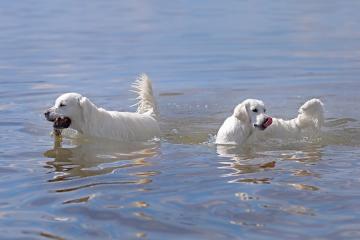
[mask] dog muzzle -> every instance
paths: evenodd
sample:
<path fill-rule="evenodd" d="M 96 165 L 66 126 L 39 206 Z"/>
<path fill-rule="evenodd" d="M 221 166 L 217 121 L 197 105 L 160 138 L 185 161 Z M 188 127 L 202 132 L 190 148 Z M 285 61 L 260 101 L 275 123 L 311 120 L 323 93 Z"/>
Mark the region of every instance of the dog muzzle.
<path fill-rule="evenodd" d="M 56 129 L 61 129 L 68 128 L 71 124 L 71 119 L 68 117 L 60 115 L 55 113 L 49 109 L 44 114 L 46 119 L 49 121 L 54 123 L 53 126 Z"/>
<path fill-rule="evenodd" d="M 255 127 L 261 129 L 259 130 L 264 130 L 272 124 L 272 119 L 271 117 L 267 117 L 263 123 L 261 124 L 254 124 Z"/>

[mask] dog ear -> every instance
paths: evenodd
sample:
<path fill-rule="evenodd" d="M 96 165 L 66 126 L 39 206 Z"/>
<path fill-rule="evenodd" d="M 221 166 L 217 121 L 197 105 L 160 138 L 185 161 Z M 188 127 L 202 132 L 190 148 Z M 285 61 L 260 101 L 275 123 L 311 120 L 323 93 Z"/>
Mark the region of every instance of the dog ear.
<path fill-rule="evenodd" d="M 249 104 L 245 102 L 242 102 L 242 103 L 236 106 L 234 110 L 234 116 L 238 119 L 243 122 L 249 122 L 250 120 L 250 118 L 248 112 Z"/>
<path fill-rule="evenodd" d="M 86 122 L 87 120 L 88 117 L 89 119 L 92 111 L 93 105 L 89 99 L 83 96 L 82 95 L 79 99 L 79 105 L 81 109 L 81 116 L 83 121 Z"/>

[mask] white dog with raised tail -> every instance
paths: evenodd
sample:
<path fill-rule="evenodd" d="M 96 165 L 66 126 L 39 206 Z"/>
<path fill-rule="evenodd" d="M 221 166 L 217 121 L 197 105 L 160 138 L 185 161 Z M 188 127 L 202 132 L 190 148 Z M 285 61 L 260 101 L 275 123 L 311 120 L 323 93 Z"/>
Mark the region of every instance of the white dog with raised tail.
<path fill-rule="evenodd" d="M 295 137 L 293 138 L 301 137 L 306 132 L 318 132 L 323 124 L 324 120 L 324 116 L 323 103 L 318 99 L 312 99 L 308 101 L 300 107 L 298 115 L 296 118 L 290 120 L 286 120 L 269 117 L 265 114 L 266 110 L 264 103 L 262 101 L 253 99 L 247 99 L 237 106 L 234 110 L 233 115 L 227 118 L 218 131 L 216 139 L 216 144 L 226 144 L 241 145 L 250 137 L 255 133 L 258 135 L 262 135 L 258 130 L 263 131 L 264 135 L 271 137 Z"/>
<path fill-rule="evenodd" d="M 142 74 L 137 79 L 133 85 L 134 92 L 138 94 L 137 112 L 127 112 L 109 111 L 98 107 L 87 98 L 77 93 L 66 93 L 57 98 L 54 106 L 50 108 L 44 113 L 47 120 L 54 123 L 54 129 L 71 128 L 86 136 L 91 136 L 116 140 L 123 141 L 142 141 L 152 139 L 160 136 L 160 129 L 157 120 L 159 114 L 158 111 L 156 101 L 153 94 L 152 85 L 149 78 L 146 74 Z"/>

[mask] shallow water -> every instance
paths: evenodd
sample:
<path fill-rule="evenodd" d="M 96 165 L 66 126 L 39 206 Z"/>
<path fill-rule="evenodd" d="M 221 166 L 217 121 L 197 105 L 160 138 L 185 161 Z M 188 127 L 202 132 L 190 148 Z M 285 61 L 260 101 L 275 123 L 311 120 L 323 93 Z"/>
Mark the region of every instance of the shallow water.
<path fill-rule="evenodd" d="M 225 5 L 215 1 L 202 2 L 188 1 L 171 2 L 161 1 L 110 1 L 100 2 L 52 1 L 0 2 L 0 159 L 0 219 L 1 239 L 12 239 L 152 239 L 360 239 L 360 130 L 359 119 L 360 31 L 358 26 L 360 5 L 358 1 L 275 2 L 263 1 L 227 1 Z M 87 96 L 100 106 L 110 109 L 133 111 L 134 97 L 128 90 L 136 75 L 142 72 L 148 73 L 152 79 L 161 114 L 161 124 L 164 134 L 160 141 L 146 143 L 130 144 L 84 139 L 65 138 L 62 147 L 54 146 L 50 125 L 41 114 L 62 92 L 77 91 Z M 248 97 L 263 99 L 270 115 L 286 118 L 294 117 L 301 103 L 312 97 L 321 98 L 325 104 L 326 124 L 319 139 L 299 141 L 283 141 L 272 139 L 242 148 L 213 146 L 212 139 L 218 128 L 237 103 Z"/>

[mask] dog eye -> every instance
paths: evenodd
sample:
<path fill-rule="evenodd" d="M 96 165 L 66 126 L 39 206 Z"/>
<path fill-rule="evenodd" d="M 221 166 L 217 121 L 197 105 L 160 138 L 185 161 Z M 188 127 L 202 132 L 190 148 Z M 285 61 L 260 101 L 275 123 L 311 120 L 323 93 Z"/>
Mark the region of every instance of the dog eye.
<path fill-rule="evenodd" d="M 266 111 L 266 109 L 264 109 L 264 114 Z"/>
<path fill-rule="evenodd" d="M 66 105 L 64 103 L 60 103 L 59 107 L 65 107 Z"/>
<path fill-rule="evenodd" d="M 255 112 L 258 112 L 258 110 L 256 108 L 251 111 Z"/>

